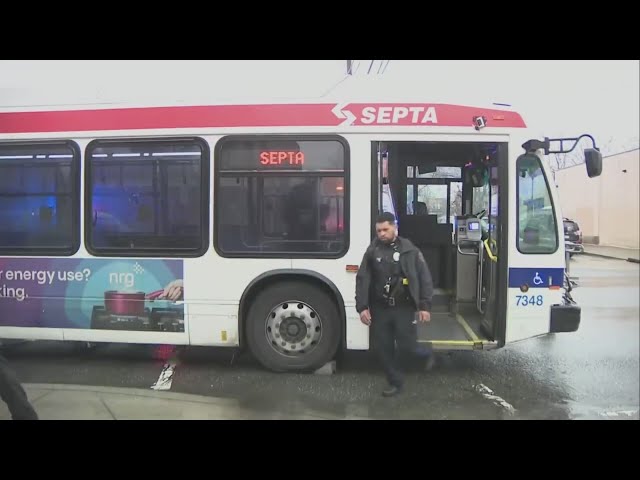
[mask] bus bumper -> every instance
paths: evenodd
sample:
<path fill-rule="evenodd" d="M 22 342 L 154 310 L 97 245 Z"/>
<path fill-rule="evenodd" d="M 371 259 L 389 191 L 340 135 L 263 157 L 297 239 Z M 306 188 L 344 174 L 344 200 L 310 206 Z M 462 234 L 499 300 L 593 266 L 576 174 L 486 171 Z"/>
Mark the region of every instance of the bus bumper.
<path fill-rule="evenodd" d="M 567 305 L 555 305 L 551 306 L 550 319 L 550 333 L 573 332 L 578 330 L 581 318 L 581 309 L 578 305 L 572 304 Z"/>
<path fill-rule="evenodd" d="M 584 247 L 582 244 L 571 242 L 565 241 L 565 249 L 568 253 L 575 254 L 580 253 L 584 253 Z"/>

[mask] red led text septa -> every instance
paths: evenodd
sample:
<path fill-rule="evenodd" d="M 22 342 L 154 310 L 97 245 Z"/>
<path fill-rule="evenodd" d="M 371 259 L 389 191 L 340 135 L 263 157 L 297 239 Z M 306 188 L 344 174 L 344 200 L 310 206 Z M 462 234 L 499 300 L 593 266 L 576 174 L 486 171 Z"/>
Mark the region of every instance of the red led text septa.
<path fill-rule="evenodd" d="M 289 166 L 293 165 L 298 166 L 304 165 L 304 153 L 297 151 L 262 151 L 259 157 L 260 164 L 265 166 L 269 165 L 278 166 Z"/>

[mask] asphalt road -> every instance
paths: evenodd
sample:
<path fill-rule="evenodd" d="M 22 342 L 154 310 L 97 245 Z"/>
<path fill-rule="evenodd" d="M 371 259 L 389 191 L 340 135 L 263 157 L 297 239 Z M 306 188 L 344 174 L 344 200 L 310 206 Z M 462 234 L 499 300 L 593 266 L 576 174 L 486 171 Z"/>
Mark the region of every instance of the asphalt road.
<path fill-rule="evenodd" d="M 572 274 L 579 277 L 580 286 L 574 290 L 574 297 L 583 308 L 580 331 L 570 334 L 559 334 L 527 340 L 492 352 L 461 352 L 439 356 L 434 371 L 409 373 L 407 388 L 402 396 L 389 399 L 380 396 L 385 381 L 370 353 L 351 352 L 340 358 L 336 374 L 330 375 L 274 374 L 263 370 L 247 355 L 238 356 L 230 350 L 188 348 L 175 351 L 170 347 L 122 345 L 100 345 L 89 350 L 79 345 L 47 342 L 27 342 L 4 349 L 23 383 L 57 383 L 120 387 L 149 388 L 157 380 L 165 360 L 170 357 L 178 360 L 170 391 L 235 399 L 241 406 L 257 411 L 357 417 L 378 419 L 639 419 L 639 265 L 623 261 L 578 255 L 572 262 Z"/>

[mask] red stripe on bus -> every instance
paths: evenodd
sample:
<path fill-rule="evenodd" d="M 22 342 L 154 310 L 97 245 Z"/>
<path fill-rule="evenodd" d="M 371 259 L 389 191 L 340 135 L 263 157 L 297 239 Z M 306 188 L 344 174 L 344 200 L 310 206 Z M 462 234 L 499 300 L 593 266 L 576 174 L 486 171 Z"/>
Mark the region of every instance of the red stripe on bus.
<path fill-rule="evenodd" d="M 53 111 L 11 112 L 0 113 L 0 133 L 74 132 L 85 131 L 162 129 L 181 128 L 246 127 L 336 127 L 344 123 L 356 126 L 374 125 L 423 126 L 450 126 L 473 127 L 474 116 L 485 116 L 487 127 L 502 127 L 521 128 L 526 125 L 517 112 L 452 105 L 432 104 L 349 104 L 337 110 L 335 104 L 274 104 L 264 105 L 183 106 Z"/>
<path fill-rule="evenodd" d="M 56 111 L 20 112 L 10 112 L 0 113 L 0 132 L 7 133 L 57 132 L 181 128 L 307 126 L 337 126 L 341 121 L 331 111 L 334 105 L 302 105 L 291 104 L 283 105 L 187 106 Z"/>

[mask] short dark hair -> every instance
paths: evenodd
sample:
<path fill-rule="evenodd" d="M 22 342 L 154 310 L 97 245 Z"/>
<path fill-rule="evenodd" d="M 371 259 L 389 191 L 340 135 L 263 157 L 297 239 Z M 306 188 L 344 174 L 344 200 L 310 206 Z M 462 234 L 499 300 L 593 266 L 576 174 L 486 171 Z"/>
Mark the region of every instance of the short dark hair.
<path fill-rule="evenodd" d="M 376 219 L 376 223 L 381 223 L 388 222 L 393 225 L 395 225 L 396 221 L 395 217 L 392 213 L 388 212 L 384 212 L 384 213 L 378 215 Z"/>

